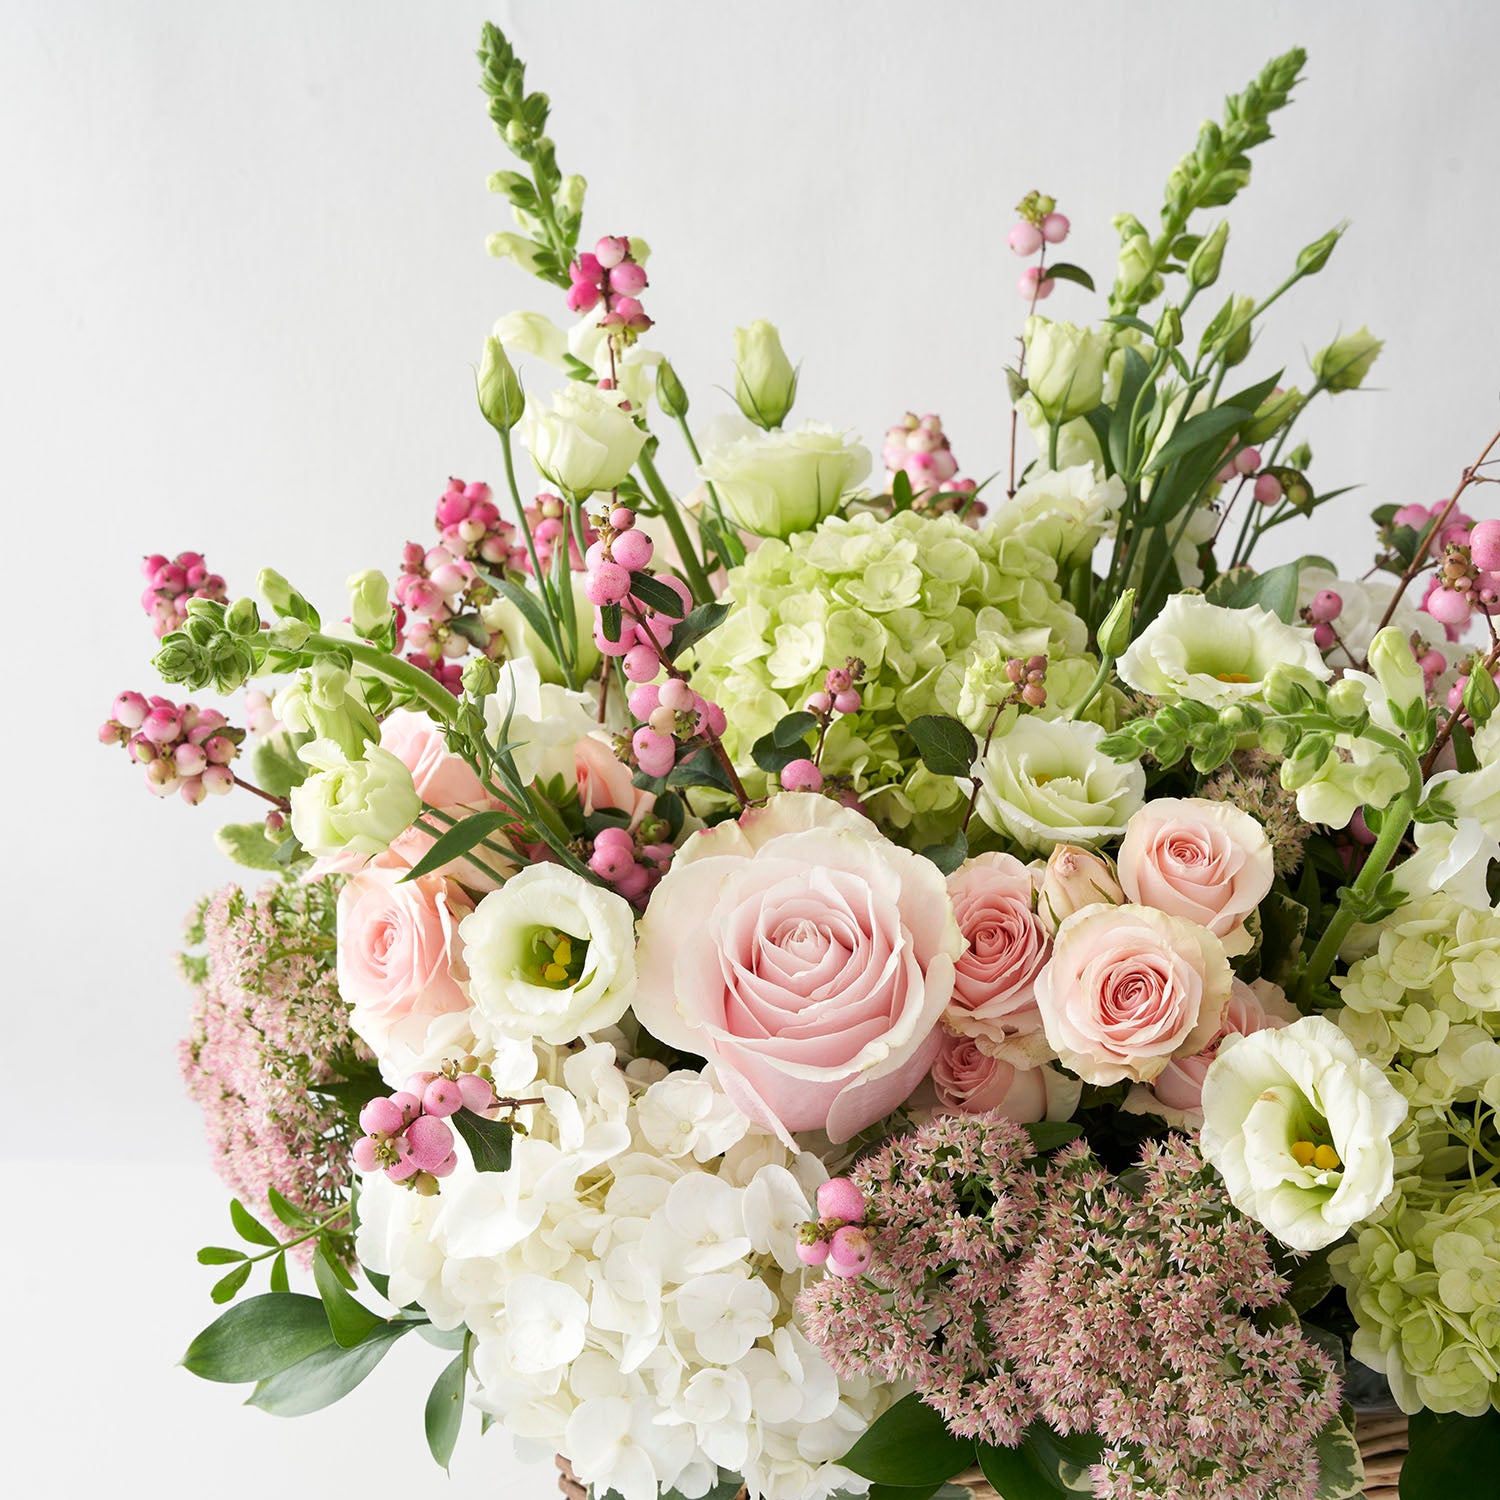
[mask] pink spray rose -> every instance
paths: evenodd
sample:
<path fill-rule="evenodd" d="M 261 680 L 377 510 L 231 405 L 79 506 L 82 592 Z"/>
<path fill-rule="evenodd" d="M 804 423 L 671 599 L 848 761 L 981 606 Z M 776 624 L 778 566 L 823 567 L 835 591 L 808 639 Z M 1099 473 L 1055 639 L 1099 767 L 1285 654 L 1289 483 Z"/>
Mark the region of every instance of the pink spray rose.
<path fill-rule="evenodd" d="M 574 746 L 574 763 L 576 783 L 583 812 L 588 816 L 600 808 L 612 808 L 629 813 L 631 830 L 654 808 L 655 795 L 634 786 L 631 771 L 615 754 L 606 736 L 589 734 L 579 739 Z"/>
<path fill-rule="evenodd" d="M 953 992 L 954 962 L 964 947 L 943 878 L 932 863 L 887 841 L 866 818 L 819 795 L 795 792 L 688 838 L 652 896 L 640 926 L 635 1013 L 647 1030 L 667 1044 L 708 1057 L 729 1097 L 750 1117 L 788 1140 L 794 1131 L 825 1129 L 835 1142 L 845 1141 L 904 1102 L 930 1069 L 941 1038 L 937 1024 Z"/>
<path fill-rule="evenodd" d="M 1202 1122 L 1201 1095 L 1203 1080 L 1226 1035 L 1248 1035 L 1264 1029 L 1278 1029 L 1299 1019 L 1299 1013 L 1286 999 L 1281 988 L 1268 980 L 1257 980 L 1252 986 L 1235 978 L 1217 1033 L 1201 1051 L 1188 1056 L 1173 1057 L 1149 1087 L 1136 1090 L 1136 1097 L 1126 1103 L 1127 1109 L 1164 1114 L 1170 1123 L 1198 1128 Z"/>
<path fill-rule="evenodd" d="M 1218 936 L 1230 956 L 1248 952 L 1254 942 L 1244 922 L 1269 892 L 1274 876 L 1272 847 L 1259 821 L 1238 808 L 1220 800 L 1162 798 L 1148 803 L 1130 818 L 1118 858 L 1119 879 L 1129 900 L 1199 924 Z"/>
<path fill-rule="evenodd" d="M 474 771 L 464 759 L 448 750 L 441 732 L 426 714 L 400 710 L 389 715 L 381 724 L 381 746 L 397 756 L 411 772 L 416 791 L 425 803 L 436 808 L 485 807 L 494 805 Z"/>
<path fill-rule="evenodd" d="M 1000 1044 L 1013 1037 L 1040 1034 L 1041 1020 L 1034 998 L 1034 981 L 1050 951 L 1050 938 L 1033 909 L 1033 885 L 1030 871 L 1018 860 L 1007 854 L 988 853 L 969 861 L 947 879 L 955 916 L 968 946 L 957 962 L 953 998 L 944 1021 L 949 1029 Z"/>
<path fill-rule="evenodd" d="M 1107 860 L 1092 851 L 1068 844 L 1056 845 L 1046 863 L 1039 885 L 1037 905 L 1038 916 L 1047 932 L 1054 933 L 1067 917 L 1086 906 L 1102 903 L 1120 904 L 1126 899 L 1113 870 Z"/>
<path fill-rule="evenodd" d="M 339 896 L 337 916 L 337 979 L 341 996 L 352 1007 L 351 1026 L 382 1057 L 393 1051 L 422 1052 L 429 1025 L 439 1017 L 468 1010 L 469 1003 L 461 982 L 466 979 L 457 938 L 458 922 L 474 908 L 455 883 L 438 874 L 402 882 L 402 869 L 370 867 L 348 879 Z"/>
<path fill-rule="evenodd" d="M 1079 1101 L 1079 1086 L 1048 1066 L 1020 1067 L 986 1051 L 978 1038 L 949 1031 L 945 1028 L 931 1073 L 940 1104 L 953 1112 L 973 1114 L 997 1111 L 1018 1124 L 1068 1117 Z"/>
<path fill-rule="evenodd" d="M 1192 922 L 1140 905 L 1108 906 L 1085 907 L 1063 922 L 1056 936 L 1052 958 L 1036 980 L 1036 993 L 1047 1038 L 1062 1063 L 1089 1083 L 1110 1084 L 1127 1078 L 1145 1082 L 1158 1076 L 1173 1056 L 1197 1053 L 1215 1036 L 1231 990 L 1232 974 L 1222 943 L 1212 932 Z"/>

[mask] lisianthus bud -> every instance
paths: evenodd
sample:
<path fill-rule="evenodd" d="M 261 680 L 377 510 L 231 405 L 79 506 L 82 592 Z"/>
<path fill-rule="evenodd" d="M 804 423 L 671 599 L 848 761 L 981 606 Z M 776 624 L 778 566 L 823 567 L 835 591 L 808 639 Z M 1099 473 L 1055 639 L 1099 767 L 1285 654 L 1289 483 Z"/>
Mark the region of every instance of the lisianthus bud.
<path fill-rule="evenodd" d="M 603 391 L 592 385 L 575 381 L 553 395 L 545 406 L 534 398 L 527 403 L 523 426 L 524 437 L 538 471 L 578 499 L 616 486 L 628 475 L 645 444 L 647 434 L 621 406 L 623 398 L 618 391 Z"/>
<path fill-rule="evenodd" d="M 346 583 L 351 603 L 351 622 L 356 632 L 362 636 L 372 635 L 386 625 L 391 615 L 389 582 L 382 571 L 371 569 L 350 576 Z"/>
<path fill-rule="evenodd" d="M 669 361 L 663 358 L 657 367 L 656 390 L 658 402 L 665 415 L 675 420 L 686 416 L 689 409 L 689 399 L 686 392 Z"/>
<path fill-rule="evenodd" d="M 756 320 L 747 327 L 735 329 L 736 365 L 735 400 L 747 419 L 768 430 L 780 426 L 793 405 L 797 384 L 797 373 L 783 349 L 777 329 L 767 320 Z"/>
<path fill-rule="evenodd" d="M 1158 347 L 1168 349 L 1176 348 L 1182 342 L 1183 332 L 1180 312 L 1176 307 L 1168 306 L 1162 312 L 1157 322 L 1154 332 L 1154 340 Z"/>
<path fill-rule="evenodd" d="M 1463 707 L 1476 728 L 1482 728 L 1491 718 L 1500 702 L 1500 690 L 1489 670 L 1480 665 L 1471 673 L 1463 691 Z"/>
<path fill-rule="evenodd" d="M 1102 400 L 1104 372 L 1110 352 L 1110 336 L 1066 322 L 1057 322 L 1033 314 L 1026 322 L 1027 384 L 1048 422 L 1065 422 L 1093 410 Z"/>
<path fill-rule="evenodd" d="M 498 432 L 507 433 L 515 427 L 524 413 L 525 401 L 517 375 L 506 354 L 501 340 L 492 335 L 486 339 L 477 381 L 477 392 L 480 409 L 486 419 Z"/>
<path fill-rule="evenodd" d="M 1275 390 L 1260 403 L 1252 419 L 1241 431 L 1241 439 L 1248 443 L 1261 444 L 1273 436 L 1296 414 L 1304 399 L 1296 386 L 1284 390 Z"/>
<path fill-rule="evenodd" d="M 1112 658 L 1122 655 L 1130 643 L 1136 591 L 1133 587 L 1124 591 L 1109 612 L 1098 631 L 1098 646 L 1101 653 Z"/>
<path fill-rule="evenodd" d="M 1119 904 L 1125 901 L 1124 893 L 1109 862 L 1093 852 L 1067 844 L 1059 844 L 1053 850 L 1046 864 L 1037 898 L 1037 916 L 1047 929 L 1054 933 L 1065 919 L 1085 907 L 1102 903 Z"/>
<path fill-rule="evenodd" d="M 1387 695 L 1398 720 L 1425 702 L 1425 678 L 1404 631 L 1396 626 L 1386 626 L 1373 637 L 1368 650 L 1369 666 Z"/>
<path fill-rule="evenodd" d="M 1329 390 L 1337 392 L 1359 388 L 1384 344 L 1369 333 L 1368 327 L 1362 327 L 1354 333 L 1340 337 L 1313 356 L 1311 363 L 1313 371 Z"/>
<path fill-rule="evenodd" d="M 1303 249 L 1297 257 L 1296 268 L 1298 272 L 1305 275 L 1317 273 L 1325 266 L 1343 232 L 1342 228 L 1338 227 L 1330 231 Z"/>
<path fill-rule="evenodd" d="M 477 698 L 489 696 L 495 692 L 498 685 L 499 675 L 498 664 L 488 657 L 476 655 L 466 661 L 462 670 L 461 683 L 466 693 Z"/>
<path fill-rule="evenodd" d="M 1255 305 L 1253 297 L 1232 295 L 1207 326 L 1200 342 L 1200 352 L 1216 348 L 1228 368 L 1243 362 L 1251 347 L 1251 314 Z"/>
<path fill-rule="evenodd" d="M 1228 220 L 1220 221 L 1198 245 L 1188 262 L 1187 273 L 1190 284 L 1198 289 L 1204 289 L 1214 284 L 1218 277 L 1229 232 Z"/>

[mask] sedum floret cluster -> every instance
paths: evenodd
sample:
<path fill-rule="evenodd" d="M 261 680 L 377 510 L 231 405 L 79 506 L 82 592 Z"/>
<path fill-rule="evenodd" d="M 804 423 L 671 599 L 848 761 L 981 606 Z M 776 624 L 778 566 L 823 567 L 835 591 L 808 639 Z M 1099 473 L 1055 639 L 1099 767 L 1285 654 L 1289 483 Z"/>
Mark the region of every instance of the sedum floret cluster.
<path fill-rule="evenodd" d="M 950 711 L 939 701 L 939 677 L 959 677 L 978 641 L 1010 657 L 1078 658 L 1085 648 L 1086 628 L 1060 592 L 1056 559 L 1024 534 L 997 524 L 975 531 L 952 516 L 928 518 L 904 511 L 884 520 L 869 514 L 828 518 L 814 530 L 764 543 L 730 574 L 725 595 L 735 610 L 698 648 L 700 668 L 694 679 L 706 696 L 736 706 L 723 740 L 738 767 L 751 767 L 750 747 L 788 713 L 802 709 L 831 669 L 854 657 L 865 664 L 862 712 L 836 720 L 828 731 L 821 764 L 827 778 L 848 778 L 878 821 L 915 843 L 958 822 L 963 798 L 951 778 L 933 776 L 917 765 L 901 729 L 919 715 Z M 1093 672 L 1079 671 L 1082 686 Z"/>

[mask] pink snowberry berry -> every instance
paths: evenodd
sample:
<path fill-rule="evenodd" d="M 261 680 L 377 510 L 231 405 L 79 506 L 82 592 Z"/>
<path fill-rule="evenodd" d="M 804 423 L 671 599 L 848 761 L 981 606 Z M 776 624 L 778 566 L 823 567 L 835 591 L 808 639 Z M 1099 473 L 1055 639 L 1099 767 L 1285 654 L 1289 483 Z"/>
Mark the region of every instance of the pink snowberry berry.
<path fill-rule="evenodd" d="M 611 843 L 607 844 L 597 840 L 588 862 L 591 870 L 605 880 L 613 884 L 622 879 L 635 864 L 632 848 Z"/>
<path fill-rule="evenodd" d="M 1065 240 L 1071 228 L 1069 219 L 1061 213 L 1053 212 L 1043 218 L 1040 227 L 1041 234 L 1048 244 L 1059 244 Z"/>
<path fill-rule="evenodd" d="M 1257 475 L 1251 492 L 1256 503 L 1267 506 L 1276 504 L 1281 500 L 1283 493 L 1282 485 L 1274 474 L 1267 472 Z"/>
<path fill-rule="evenodd" d="M 1008 233 L 1007 242 L 1015 254 L 1025 257 L 1037 253 L 1045 241 L 1042 229 L 1027 220 L 1017 221 Z"/>
<path fill-rule="evenodd" d="M 620 603 L 630 592 L 630 573 L 617 563 L 605 560 L 589 573 L 585 581 L 585 592 L 591 603 L 601 607 Z"/>
<path fill-rule="evenodd" d="M 1418 662 L 1429 684 L 1446 671 L 1448 666 L 1447 659 L 1442 653 L 1435 650 L 1429 650 L 1420 657 Z"/>
<path fill-rule="evenodd" d="M 615 537 L 611 545 L 612 558 L 615 563 L 631 572 L 637 572 L 643 569 L 650 563 L 654 550 L 654 546 L 649 536 L 639 529 L 631 529 L 621 533 Z"/>
<path fill-rule="evenodd" d="M 819 1215 L 826 1219 L 838 1219 L 850 1224 L 863 1224 L 867 1211 L 864 1196 L 852 1180 L 847 1177 L 834 1177 L 820 1185 L 817 1191 L 816 1199 Z"/>
<path fill-rule="evenodd" d="M 1252 447 L 1248 447 L 1238 451 L 1233 460 L 1233 465 L 1239 475 L 1248 476 L 1256 473 L 1261 467 L 1261 455 L 1259 449 Z"/>
<path fill-rule="evenodd" d="M 640 769 L 648 776 L 666 776 L 675 765 L 676 741 L 648 727 L 643 727 L 636 730 L 632 738 L 632 746 Z"/>
<path fill-rule="evenodd" d="M 827 1267 L 834 1275 L 847 1278 L 861 1275 L 869 1265 L 872 1258 L 872 1246 L 869 1236 L 862 1228 L 846 1225 L 835 1232 L 830 1243 Z"/>
<path fill-rule="evenodd" d="M 407 1117 L 397 1103 L 391 1097 L 378 1097 L 369 1101 L 360 1111 L 359 1122 L 362 1129 L 369 1135 L 395 1135 L 407 1124 Z"/>
<path fill-rule="evenodd" d="M 829 1240 L 818 1238 L 807 1241 L 799 1240 L 796 1246 L 796 1253 L 802 1263 L 810 1267 L 821 1267 L 828 1261 L 830 1252 Z"/>
<path fill-rule="evenodd" d="M 390 1101 L 401 1110 L 404 1121 L 408 1124 L 418 1118 L 422 1111 L 421 1100 L 415 1093 L 408 1090 L 402 1090 L 390 1096 Z"/>
<path fill-rule="evenodd" d="M 850 714 L 858 711 L 861 706 L 862 701 L 860 693 L 856 690 L 851 688 L 840 692 L 833 697 L 833 707 L 841 714 Z"/>
<path fill-rule="evenodd" d="M 833 707 L 833 696 L 826 691 L 821 690 L 811 695 L 806 704 L 806 710 L 816 715 L 827 715 Z"/>
<path fill-rule="evenodd" d="M 633 682 L 646 682 L 656 677 L 660 670 L 660 659 L 654 648 L 647 644 L 642 643 L 634 646 L 624 655 L 623 668 L 627 679 Z"/>
<path fill-rule="evenodd" d="M 696 695 L 687 682 L 680 678 L 669 678 L 659 689 L 659 704 L 675 713 L 689 710 L 694 706 Z"/>
<path fill-rule="evenodd" d="M 1344 601 L 1336 591 L 1324 589 L 1315 595 L 1309 607 L 1309 612 L 1314 622 L 1330 622 L 1337 618 L 1344 608 Z"/>
<path fill-rule="evenodd" d="M 1328 651 L 1336 644 L 1338 637 L 1332 626 L 1326 622 L 1318 622 L 1314 627 L 1313 635 L 1314 643 L 1320 651 Z"/>
<path fill-rule="evenodd" d="M 378 1165 L 374 1140 L 367 1135 L 359 1138 L 353 1143 L 352 1154 L 355 1166 L 362 1174 L 375 1171 Z"/>
<path fill-rule="evenodd" d="M 1476 523 L 1470 534 L 1469 543 L 1473 564 L 1484 572 L 1500 571 L 1500 519 L 1487 519 Z"/>
<path fill-rule="evenodd" d="M 455 1082 L 440 1076 L 429 1083 L 422 1096 L 423 1108 L 427 1115 L 442 1118 L 457 1112 L 463 1105 L 462 1096 Z"/>
<path fill-rule="evenodd" d="M 620 265 L 630 253 L 630 243 L 628 238 L 620 236 L 604 236 L 597 242 L 594 252 L 594 258 L 600 268 L 611 270 Z"/>
<path fill-rule="evenodd" d="M 1026 268 L 1018 281 L 1018 291 L 1023 300 L 1043 300 L 1051 295 L 1055 287 L 1054 281 L 1050 278 L 1046 278 L 1041 268 L 1035 266 Z"/>
<path fill-rule="evenodd" d="M 632 529 L 636 524 L 636 516 L 634 511 L 625 506 L 617 506 L 611 511 L 608 519 L 610 527 L 618 532 L 624 532 Z"/>
<path fill-rule="evenodd" d="M 813 761 L 804 757 L 792 761 L 782 770 L 780 779 L 783 789 L 791 792 L 802 791 L 816 792 L 822 789 L 823 779 L 821 771 Z"/>
<path fill-rule="evenodd" d="M 647 275 L 645 269 L 636 262 L 623 262 L 612 269 L 609 278 L 610 289 L 618 294 L 634 298 L 647 286 Z"/>
<path fill-rule="evenodd" d="M 1467 622 L 1472 612 L 1472 604 L 1465 594 L 1452 589 L 1442 587 L 1433 590 L 1425 602 L 1425 607 L 1432 617 L 1446 626 L 1458 626 Z"/>
<path fill-rule="evenodd" d="M 488 1109 L 493 1105 L 495 1097 L 494 1088 L 490 1082 L 476 1073 L 461 1073 L 456 1081 L 465 1108 L 478 1112 Z"/>
<path fill-rule="evenodd" d="M 441 1165 L 454 1148 L 452 1131 L 442 1118 L 425 1114 L 409 1126 L 404 1137 L 411 1151 L 411 1158 L 420 1170 L 429 1171 Z"/>

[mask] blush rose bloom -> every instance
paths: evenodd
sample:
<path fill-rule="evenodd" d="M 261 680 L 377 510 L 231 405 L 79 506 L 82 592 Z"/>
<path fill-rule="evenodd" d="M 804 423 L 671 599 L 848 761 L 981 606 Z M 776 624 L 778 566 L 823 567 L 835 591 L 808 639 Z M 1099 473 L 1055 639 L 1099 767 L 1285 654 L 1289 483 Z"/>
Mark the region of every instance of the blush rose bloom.
<path fill-rule="evenodd" d="M 640 925 L 635 1012 L 643 1027 L 668 1045 L 708 1057 L 728 1096 L 751 1118 L 789 1141 L 793 1131 L 824 1130 L 835 1143 L 847 1140 L 903 1103 L 929 1071 L 941 1039 L 938 1024 L 954 990 L 954 964 L 964 947 L 943 877 L 932 863 L 891 843 L 863 816 L 816 794 L 780 794 L 765 806 L 688 838 L 653 895 Z"/>
<path fill-rule="evenodd" d="M 1274 879 L 1273 852 L 1263 828 L 1255 818 L 1229 803 L 1198 798 L 1152 800 L 1130 819 L 1118 857 L 1119 881 L 1130 901 L 1197 923 L 1217 935 L 1230 956 L 1248 953 L 1254 942 L 1244 923 L 1268 893 Z"/>
<path fill-rule="evenodd" d="M 1065 920 L 1057 932 L 1052 959 L 1036 979 L 1036 994 L 1048 1040 L 1062 1063 L 1087 1082 L 1104 1085 L 1127 1079 L 1148 1082 L 1160 1074 L 1173 1056 L 1198 1052 L 1216 1035 L 1232 986 L 1232 974 L 1221 940 L 1202 926 L 1145 906 L 1100 906 L 1087 907 Z"/>
<path fill-rule="evenodd" d="M 573 747 L 575 779 L 583 814 L 589 815 L 601 808 L 610 808 L 628 813 L 632 831 L 654 807 L 655 795 L 634 786 L 631 769 L 621 762 L 604 734 L 588 734 L 579 739 Z"/>
<path fill-rule="evenodd" d="M 427 715 L 401 709 L 389 715 L 381 724 L 380 744 L 408 767 L 418 794 L 426 805 L 440 809 L 493 806 L 493 800 L 486 793 L 475 772 L 463 758 L 449 751 L 442 733 Z"/>
<path fill-rule="evenodd" d="M 1078 1106 L 1082 1086 L 1048 1066 L 1020 1067 L 985 1050 L 977 1038 L 945 1029 L 932 1070 L 932 1079 L 940 1104 L 949 1111 L 971 1114 L 997 1112 L 1018 1124 L 1067 1119 Z"/>
<path fill-rule="evenodd" d="M 435 1018 L 468 1010 L 469 1002 L 463 987 L 466 976 L 457 941 L 458 924 L 473 907 L 455 883 L 438 874 L 403 882 L 404 869 L 370 867 L 347 880 L 338 897 L 336 971 L 340 994 L 351 1007 L 350 1026 L 383 1059 L 393 1051 L 423 1052 L 428 1029 Z"/>
<path fill-rule="evenodd" d="M 968 861 L 947 880 L 955 916 L 968 946 L 957 961 L 953 995 L 944 1023 L 950 1030 L 1001 1044 L 1016 1036 L 1035 1035 L 1040 1043 L 1041 1019 L 1034 997 L 1034 980 L 1050 953 L 1050 937 L 1033 909 L 1033 883 L 1031 873 L 1019 860 L 1002 853 L 988 853 Z"/>

